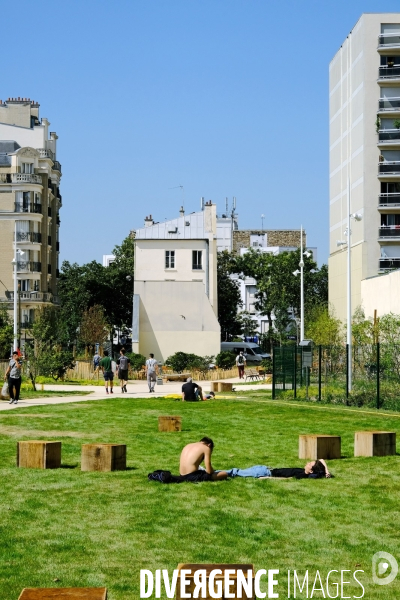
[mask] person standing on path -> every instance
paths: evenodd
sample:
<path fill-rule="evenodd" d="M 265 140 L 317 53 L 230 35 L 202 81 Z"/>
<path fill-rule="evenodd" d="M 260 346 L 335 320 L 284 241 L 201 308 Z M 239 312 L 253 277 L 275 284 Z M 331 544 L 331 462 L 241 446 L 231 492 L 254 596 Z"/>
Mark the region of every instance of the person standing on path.
<path fill-rule="evenodd" d="M 99 371 L 101 358 L 98 352 L 96 351 L 95 355 L 93 357 L 93 365 L 94 371 L 95 373 Z"/>
<path fill-rule="evenodd" d="M 240 379 L 244 378 L 244 370 L 246 363 L 246 359 L 242 350 L 236 358 L 236 364 L 238 368 L 239 378 Z"/>
<path fill-rule="evenodd" d="M 110 357 L 108 351 L 104 351 L 104 356 L 100 363 L 100 367 L 102 370 L 104 378 L 106 392 L 108 395 L 108 382 L 110 382 L 110 393 L 113 394 L 113 382 L 114 374 L 112 370 L 112 362 Z"/>
<path fill-rule="evenodd" d="M 10 399 L 9 404 L 17 404 L 19 399 L 21 383 L 21 373 L 22 365 L 17 351 L 14 351 L 10 360 L 9 365 L 5 374 L 4 379 L 6 380 L 8 376 L 9 391 Z"/>
<path fill-rule="evenodd" d="M 127 389 L 126 385 L 128 381 L 128 372 L 130 361 L 130 359 L 125 356 L 125 351 L 124 347 L 120 351 L 120 357 L 117 361 L 118 369 L 118 376 L 120 380 L 121 390 L 122 393 L 127 393 Z"/>
<path fill-rule="evenodd" d="M 156 380 L 156 376 L 158 372 L 158 363 L 154 358 L 154 354 L 150 353 L 149 358 L 146 362 L 145 367 L 148 385 L 149 387 L 149 393 L 154 392 L 154 388 Z"/>

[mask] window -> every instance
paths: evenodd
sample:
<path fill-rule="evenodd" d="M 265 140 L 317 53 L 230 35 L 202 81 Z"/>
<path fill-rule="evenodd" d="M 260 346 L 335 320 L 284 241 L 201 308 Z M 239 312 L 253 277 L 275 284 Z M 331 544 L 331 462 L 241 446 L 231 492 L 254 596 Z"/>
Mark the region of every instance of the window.
<path fill-rule="evenodd" d="M 169 251 L 165 251 L 165 269 L 174 269 L 175 267 L 175 251 L 171 251 L 173 250 Z"/>
<path fill-rule="evenodd" d="M 30 174 L 33 173 L 33 163 L 22 163 L 21 168 L 21 172 L 26 174 Z"/>
<path fill-rule="evenodd" d="M 202 268 L 202 251 L 199 251 L 196 250 L 192 251 L 192 269 L 195 270 L 201 270 Z"/>

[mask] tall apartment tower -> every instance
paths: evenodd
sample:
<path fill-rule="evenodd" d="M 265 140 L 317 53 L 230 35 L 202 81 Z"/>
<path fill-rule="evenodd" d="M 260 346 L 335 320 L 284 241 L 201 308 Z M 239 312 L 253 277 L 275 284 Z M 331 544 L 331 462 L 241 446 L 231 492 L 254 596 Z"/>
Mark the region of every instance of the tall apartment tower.
<path fill-rule="evenodd" d="M 0 102 L 0 301 L 6 303 L 9 310 L 13 311 L 14 268 L 12 263 L 16 244 L 17 254 L 16 274 L 19 292 L 19 313 L 20 333 L 29 332 L 37 308 L 45 303 L 52 304 L 57 302 L 57 290 L 59 243 L 59 236 L 61 197 L 59 189 L 61 176 L 61 166 L 57 159 L 57 134 L 49 131 L 50 124 L 46 118 L 39 119 L 39 104 L 26 98 L 10 98 L 5 102 Z"/>
<path fill-rule="evenodd" d="M 375 276 L 388 270 L 400 267 L 400 13 L 378 13 L 374 14 L 363 14 L 340 48 L 330 64 L 330 247 L 329 270 L 329 298 L 339 319 L 345 320 L 347 301 L 347 246 L 337 244 L 346 240 L 348 186 L 350 190 L 350 213 L 362 213 L 362 221 L 352 220 L 351 239 L 352 309 L 361 304 L 361 280 Z"/>

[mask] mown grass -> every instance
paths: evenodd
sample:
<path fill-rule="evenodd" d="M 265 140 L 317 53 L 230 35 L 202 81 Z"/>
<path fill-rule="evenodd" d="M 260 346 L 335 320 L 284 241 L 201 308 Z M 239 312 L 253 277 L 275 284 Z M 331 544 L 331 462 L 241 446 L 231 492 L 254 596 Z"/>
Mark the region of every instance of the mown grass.
<path fill-rule="evenodd" d="M 279 597 L 287 597 L 286 574 L 288 569 L 319 571 L 324 577 L 332 569 L 366 570 L 360 578 L 367 590 L 364 598 L 393 599 L 400 597 L 400 584 L 395 581 L 389 587 L 371 584 L 371 558 L 375 552 L 384 550 L 400 558 L 400 544 L 398 536 L 400 473 L 398 456 L 365 459 L 353 457 L 354 431 L 373 429 L 398 431 L 400 416 L 354 409 L 272 401 L 248 392 L 246 399 L 209 401 L 202 403 L 184 403 L 170 399 L 147 399 L 115 398 L 102 401 L 44 407 L 22 408 L 0 414 L 0 599 L 16 600 L 23 587 L 56 587 L 107 586 L 110 600 L 127 600 L 139 598 L 139 569 L 174 569 L 179 562 L 253 562 L 256 569 L 281 569 Z M 231 480 L 217 483 L 163 485 L 147 481 L 147 473 L 157 468 L 165 468 L 177 473 L 181 448 L 187 443 L 208 434 L 216 443 L 213 458 L 214 468 L 244 467 L 256 464 L 275 466 L 302 466 L 305 462 L 298 459 L 298 437 L 300 433 L 338 434 L 342 436 L 342 459 L 329 463 L 335 478 L 328 480 Z M 80 451 L 82 443 L 95 441 L 125 443 L 128 447 L 128 470 L 124 472 L 90 473 L 80 471 Z M 51 471 L 16 469 L 15 462 L 17 439 L 62 439 L 62 469 Z M 183 415 L 182 433 L 163 434 L 157 431 L 157 417 L 162 414 Z M 360 586 L 346 586 L 347 596 L 361 595 Z M 324 597 L 318 591 L 313 598 Z M 297 592 L 298 599 L 307 597 Z"/>

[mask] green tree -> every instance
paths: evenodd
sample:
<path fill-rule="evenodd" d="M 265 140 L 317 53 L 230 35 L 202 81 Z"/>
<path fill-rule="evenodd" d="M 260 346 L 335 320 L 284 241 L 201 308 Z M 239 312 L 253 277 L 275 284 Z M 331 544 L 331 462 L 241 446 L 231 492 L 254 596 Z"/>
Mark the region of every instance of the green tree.
<path fill-rule="evenodd" d="M 68 368 L 74 367 L 74 360 L 71 352 L 63 347 L 60 338 L 60 324 L 61 316 L 59 311 L 53 307 L 45 306 L 36 311 L 35 319 L 32 329 L 32 334 L 33 338 L 28 344 L 26 351 L 26 356 L 30 379 L 34 390 L 36 390 L 36 379 L 38 375 L 51 376 L 56 380 L 64 375 Z"/>
<path fill-rule="evenodd" d="M 105 316 L 103 307 L 99 305 L 94 305 L 83 312 L 80 328 L 80 338 L 87 346 L 97 344 L 95 343 L 103 344 L 106 339 L 107 339 L 110 326 Z"/>
<path fill-rule="evenodd" d="M 221 329 L 221 339 L 225 341 L 230 339 L 235 336 L 239 335 L 242 331 L 242 323 L 237 311 L 242 305 L 238 281 L 234 281 L 230 276 L 231 273 L 237 273 L 236 260 L 234 256 L 225 250 L 224 252 L 218 253 L 217 272 L 218 308 L 218 319 Z"/>
<path fill-rule="evenodd" d="M 305 337 L 308 339 L 312 339 L 315 345 L 330 346 L 340 345 L 344 343 L 342 325 L 341 321 L 334 316 L 332 312 L 330 313 L 327 306 L 323 304 L 317 304 L 310 308 L 307 314 L 305 325 Z"/>
<path fill-rule="evenodd" d="M 7 309 L 5 305 L 0 304 L 0 356 L 4 358 L 5 357 L 9 356 L 10 349 L 13 341 L 13 327 Z"/>

